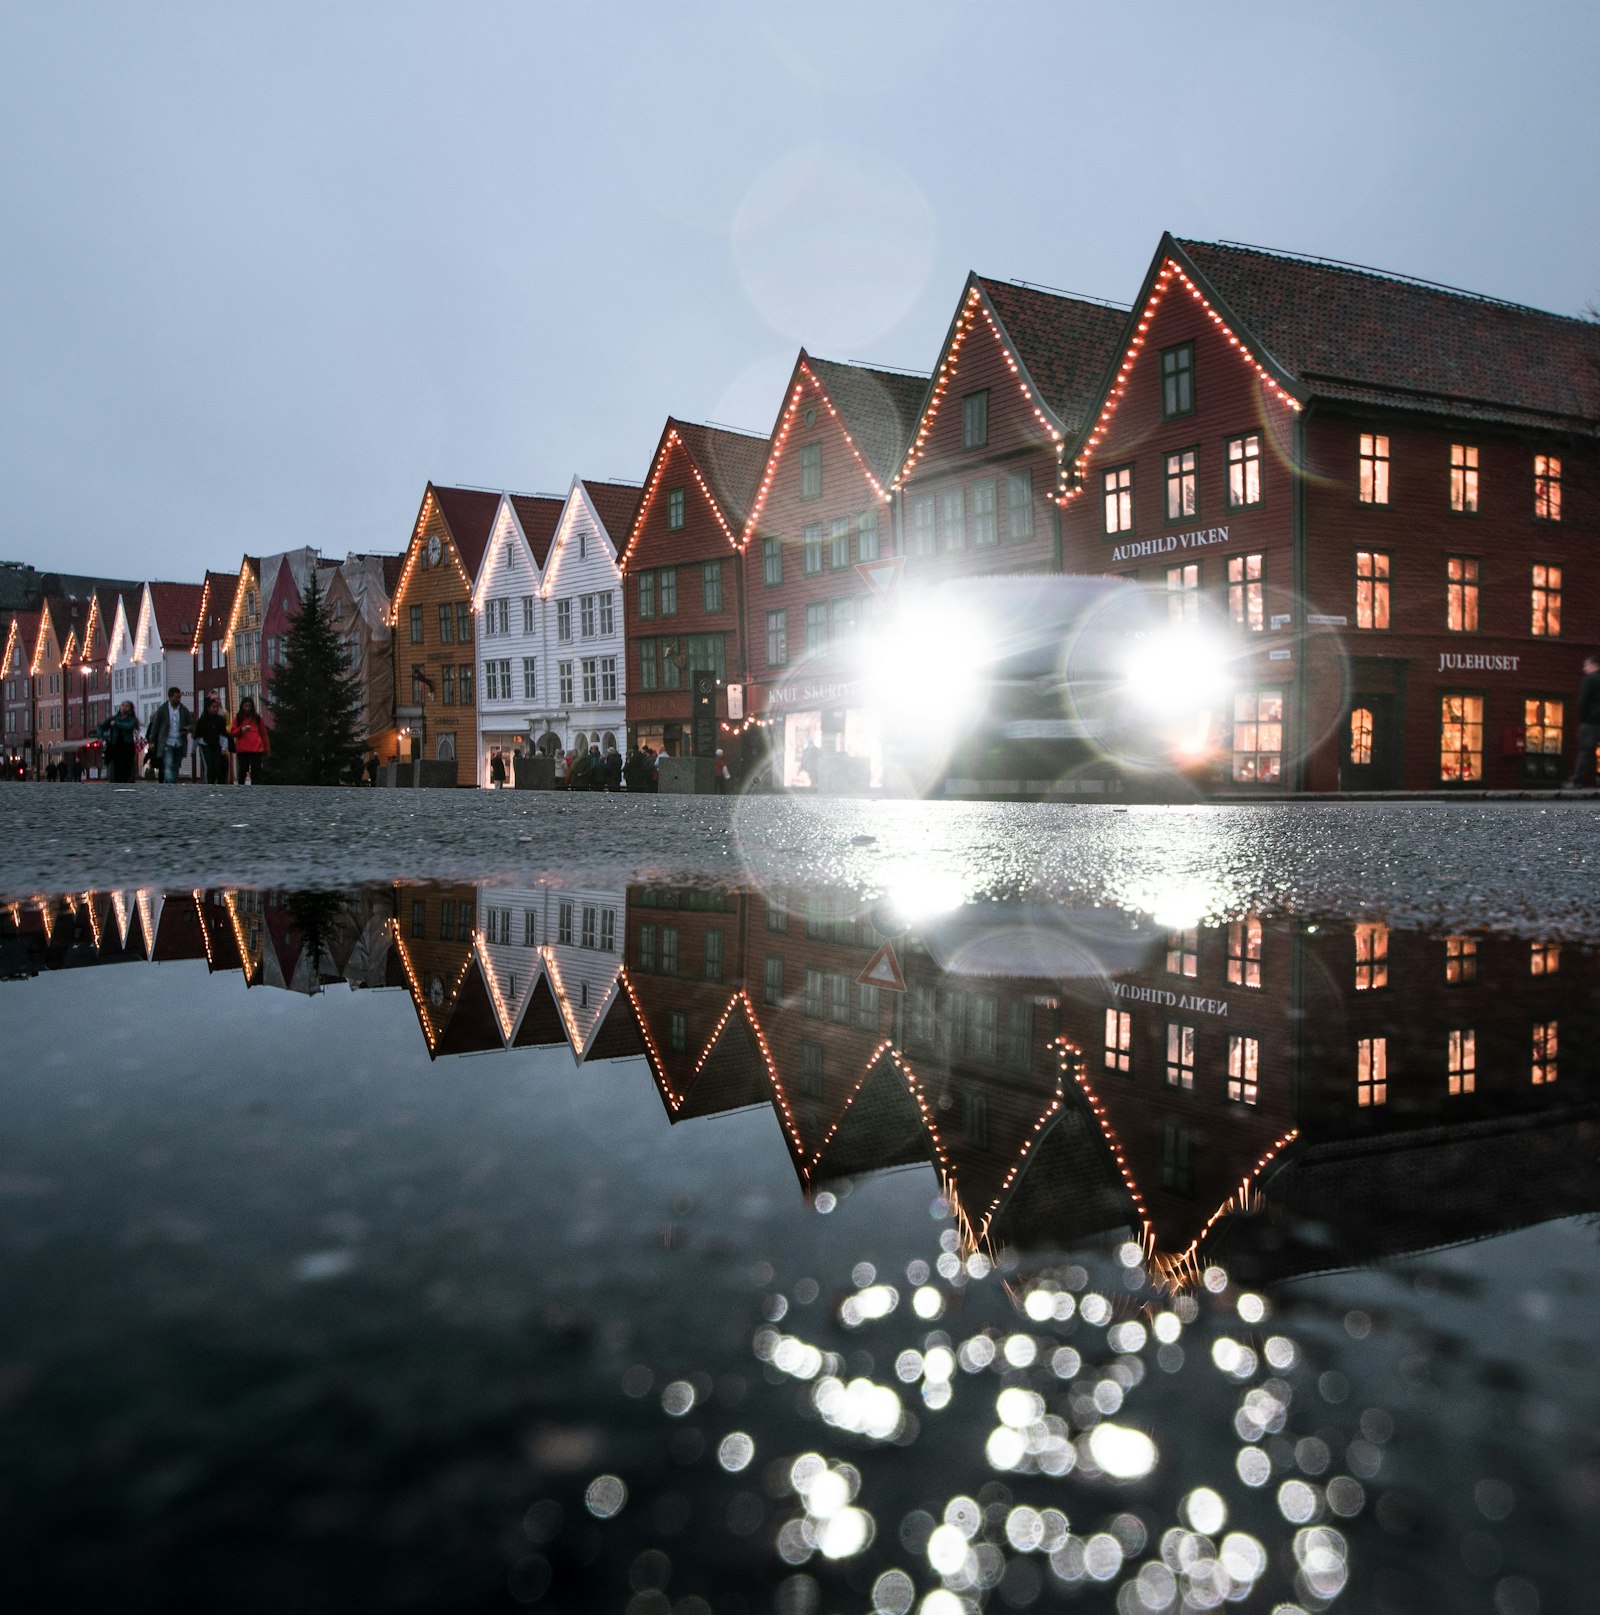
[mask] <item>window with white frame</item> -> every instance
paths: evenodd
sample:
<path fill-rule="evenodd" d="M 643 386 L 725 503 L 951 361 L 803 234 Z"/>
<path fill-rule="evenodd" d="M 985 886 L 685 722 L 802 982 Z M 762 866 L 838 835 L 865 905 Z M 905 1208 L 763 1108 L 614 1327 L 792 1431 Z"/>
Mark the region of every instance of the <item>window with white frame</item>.
<path fill-rule="evenodd" d="M 971 540 L 974 546 L 985 547 L 994 545 L 997 541 L 996 488 L 994 478 L 982 478 L 970 484 L 969 495 L 971 506 Z"/>
<path fill-rule="evenodd" d="M 599 657 L 600 689 L 600 699 L 607 703 L 615 703 L 619 698 L 617 660 L 615 656 Z"/>
<path fill-rule="evenodd" d="M 1197 465 L 1198 451 L 1192 447 L 1167 454 L 1165 459 L 1166 514 L 1169 521 L 1175 521 L 1194 516 L 1198 509 Z"/>
<path fill-rule="evenodd" d="M 580 614 L 580 631 L 583 639 L 592 639 L 595 635 L 597 626 L 596 603 L 594 594 L 585 594 L 579 598 Z"/>
<path fill-rule="evenodd" d="M 828 566 L 832 569 L 843 569 L 850 565 L 850 541 L 854 523 L 851 517 L 839 517 L 831 520 L 829 526 Z"/>
<path fill-rule="evenodd" d="M 574 666 L 571 660 L 558 661 L 558 699 L 560 704 L 570 707 L 574 698 Z"/>
<path fill-rule="evenodd" d="M 1107 1007 L 1105 1016 L 1104 1066 L 1108 1070 L 1124 1074 L 1131 1073 L 1131 1013 Z"/>
<path fill-rule="evenodd" d="M 598 662 L 596 658 L 584 658 L 581 665 L 582 675 L 583 701 L 587 704 L 595 704 L 599 698 Z"/>
<path fill-rule="evenodd" d="M 1133 514 L 1133 466 L 1122 466 L 1103 473 L 1104 529 L 1108 535 L 1131 531 L 1134 525 Z"/>
<path fill-rule="evenodd" d="M 573 639 L 573 617 L 572 602 L 570 598 L 557 600 L 557 637 L 561 643 L 570 643 Z"/>
<path fill-rule="evenodd" d="M 1248 689 L 1235 692 L 1233 705 L 1232 777 L 1236 782 L 1259 783 L 1277 783 L 1281 778 L 1283 743 L 1283 697 L 1280 689 Z"/>
<path fill-rule="evenodd" d="M 820 522 L 806 524 L 802 529 L 803 561 L 803 571 L 806 576 L 820 574 L 824 568 L 823 541 L 823 528 Z"/>
<path fill-rule="evenodd" d="M 598 593 L 595 597 L 598 611 L 598 631 L 603 638 L 615 635 L 615 612 L 613 591 L 607 590 Z"/>
<path fill-rule="evenodd" d="M 532 657 L 522 657 L 522 668 L 523 698 L 529 702 L 537 699 L 536 659 Z"/>
<path fill-rule="evenodd" d="M 1264 556 L 1260 554 L 1247 554 L 1230 558 L 1228 562 L 1228 594 L 1230 617 L 1234 624 L 1251 632 L 1263 631 L 1266 625 L 1264 605 Z"/>
<path fill-rule="evenodd" d="M 964 487 L 959 484 L 942 489 L 938 497 L 938 548 L 947 551 L 962 549 L 966 544 L 966 499 Z"/>
<path fill-rule="evenodd" d="M 535 601 L 535 596 L 530 594 L 521 596 L 523 633 L 530 634 L 534 631 Z"/>
<path fill-rule="evenodd" d="M 1262 502 L 1261 466 L 1261 439 L 1259 434 L 1251 433 L 1228 439 L 1227 447 L 1228 506 L 1237 509 L 1258 505 Z"/>

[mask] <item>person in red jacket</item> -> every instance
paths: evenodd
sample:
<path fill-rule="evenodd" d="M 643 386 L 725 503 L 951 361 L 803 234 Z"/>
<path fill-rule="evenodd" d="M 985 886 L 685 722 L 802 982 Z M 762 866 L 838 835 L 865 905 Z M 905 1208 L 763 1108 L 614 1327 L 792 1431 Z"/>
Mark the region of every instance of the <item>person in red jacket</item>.
<path fill-rule="evenodd" d="M 236 718 L 229 732 L 233 742 L 236 761 L 236 784 L 261 782 L 263 761 L 268 750 L 268 732 L 252 698 L 247 696 L 241 699 Z"/>

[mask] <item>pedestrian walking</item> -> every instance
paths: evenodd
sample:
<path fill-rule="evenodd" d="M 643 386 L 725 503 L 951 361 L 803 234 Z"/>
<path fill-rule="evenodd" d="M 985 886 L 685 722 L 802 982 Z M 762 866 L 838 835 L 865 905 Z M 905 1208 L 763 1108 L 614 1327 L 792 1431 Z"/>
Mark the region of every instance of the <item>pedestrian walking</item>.
<path fill-rule="evenodd" d="M 194 737 L 203 767 L 205 782 L 209 784 L 222 784 L 227 782 L 228 737 L 228 724 L 217 697 L 207 696 L 204 709 L 194 725 Z"/>
<path fill-rule="evenodd" d="M 262 782 L 263 763 L 268 752 L 268 732 L 252 698 L 247 696 L 241 699 L 237 716 L 229 731 L 233 744 L 235 759 L 235 783 L 241 785 Z"/>
<path fill-rule="evenodd" d="M 167 699 L 152 715 L 147 727 L 146 738 L 156 761 L 157 777 L 166 783 L 177 783 L 181 775 L 181 766 L 187 752 L 194 721 L 192 712 L 182 703 L 181 689 L 175 686 L 168 689 Z"/>
<path fill-rule="evenodd" d="M 713 770 L 716 794 L 726 794 L 731 785 L 731 774 L 722 749 L 717 749 L 715 753 Z"/>
<path fill-rule="evenodd" d="M 139 726 L 133 702 L 125 699 L 115 713 L 100 725 L 99 732 L 110 771 L 110 777 L 114 783 L 129 783 L 134 780 L 137 763 L 137 749 L 139 737 Z"/>
<path fill-rule="evenodd" d="M 1576 788 L 1592 788 L 1596 782 L 1596 754 L 1600 744 L 1600 652 L 1592 652 L 1585 657 L 1577 704 L 1577 746 L 1573 774 L 1568 784 Z"/>
<path fill-rule="evenodd" d="M 495 745 L 491 752 L 489 770 L 491 787 L 497 790 L 505 788 L 507 773 L 505 760 L 501 747 Z"/>

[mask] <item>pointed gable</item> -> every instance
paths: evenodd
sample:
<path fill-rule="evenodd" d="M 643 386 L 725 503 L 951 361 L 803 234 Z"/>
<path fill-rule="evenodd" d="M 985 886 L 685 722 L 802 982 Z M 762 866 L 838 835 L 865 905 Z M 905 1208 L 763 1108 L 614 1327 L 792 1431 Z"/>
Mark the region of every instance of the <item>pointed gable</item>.
<path fill-rule="evenodd" d="M 567 1029 L 548 977 L 541 973 L 535 983 L 512 1042 L 513 1048 L 544 1047 L 570 1043 Z"/>
<path fill-rule="evenodd" d="M 493 1002 L 475 954 L 455 994 L 452 1008 L 432 1052 L 435 1057 L 482 1052 L 503 1047 L 503 1038 Z"/>
<path fill-rule="evenodd" d="M 626 542 L 641 500 L 642 486 L 636 483 L 582 479 L 582 486 L 598 519 L 604 527 L 615 551 L 620 554 Z"/>
<path fill-rule="evenodd" d="M 191 643 L 191 652 L 198 655 L 202 639 L 208 637 L 208 630 L 213 633 L 225 632 L 231 618 L 234 597 L 238 582 L 237 574 L 215 572 L 208 569 L 202 587 L 202 594 L 196 617 L 194 637 Z"/>
<path fill-rule="evenodd" d="M 584 1057 L 586 1061 L 595 1061 L 637 1057 L 644 1052 L 644 1043 L 629 1000 L 623 991 L 613 991 L 607 1010 L 588 1045 Z"/>
<path fill-rule="evenodd" d="M 204 587 L 199 584 L 152 582 L 147 585 L 147 591 L 153 610 L 158 643 L 166 650 L 187 650 L 192 646 L 198 622 Z"/>
<path fill-rule="evenodd" d="M 548 559 L 551 546 L 566 502 L 560 496 L 541 494 L 508 494 L 508 499 L 513 509 L 537 568 L 542 572 Z"/>
<path fill-rule="evenodd" d="M 686 455 L 688 471 L 731 548 L 738 549 L 740 533 L 757 496 L 766 461 L 769 442 L 768 437 L 669 417 L 638 503 L 627 544 L 618 561 L 624 571 L 645 524 L 668 466 L 678 454 Z"/>
<path fill-rule="evenodd" d="M 500 503 L 500 494 L 486 490 L 441 486 L 430 483 L 429 490 L 434 496 L 466 573 L 469 585 L 476 579 L 485 555 Z"/>

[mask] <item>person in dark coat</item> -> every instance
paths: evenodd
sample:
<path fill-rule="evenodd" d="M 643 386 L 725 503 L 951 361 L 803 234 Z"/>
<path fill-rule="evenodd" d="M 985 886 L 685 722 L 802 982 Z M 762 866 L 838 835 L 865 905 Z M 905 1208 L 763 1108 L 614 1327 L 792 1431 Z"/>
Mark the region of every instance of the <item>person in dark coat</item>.
<path fill-rule="evenodd" d="M 620 790 L 622 783 L 623 767 L 621 755 L 613 745 L 603 754 L 602 767 L 604 789 L 613 792 Z"/>
<path fill-rule="evenodd" d="M 146 738 L 156 759 L 157 777 L 166 783 L 178 783 L 183 761 L 186 756 L 194 721 L 193 714 L 182 702 L 180 688 L 169 687 L 166 700 L 153 714 L 147 727 Z"/>
<path fill-rule="evenodd" d="M 99 731 L 113 783 L 128 783 L 134 781 L 137 758 L 137 744 L 140 728 L 133 702 L 125 699 L 113 715 L 102 724 Z"/>
<path fill-rule="evenodd" d="M 1592 788 L 1596 782 L 1596 753 L 1600 743 L 1600 652 L 1593 652 L 1585 657 L 1577 705 L 1577 748 L 1573 773 L 1569 785 L 1576 788 Z"/>
<path fill-rule="evenodd" d="M 228 722 L 222 711 L 217 696 L 206 696 L 202 713 L 196 720 L 193 733 L 199 756 L 203 765 L 205 782 L 209 784 L 222 784 L 227 782 L 228 764 Z"/>

